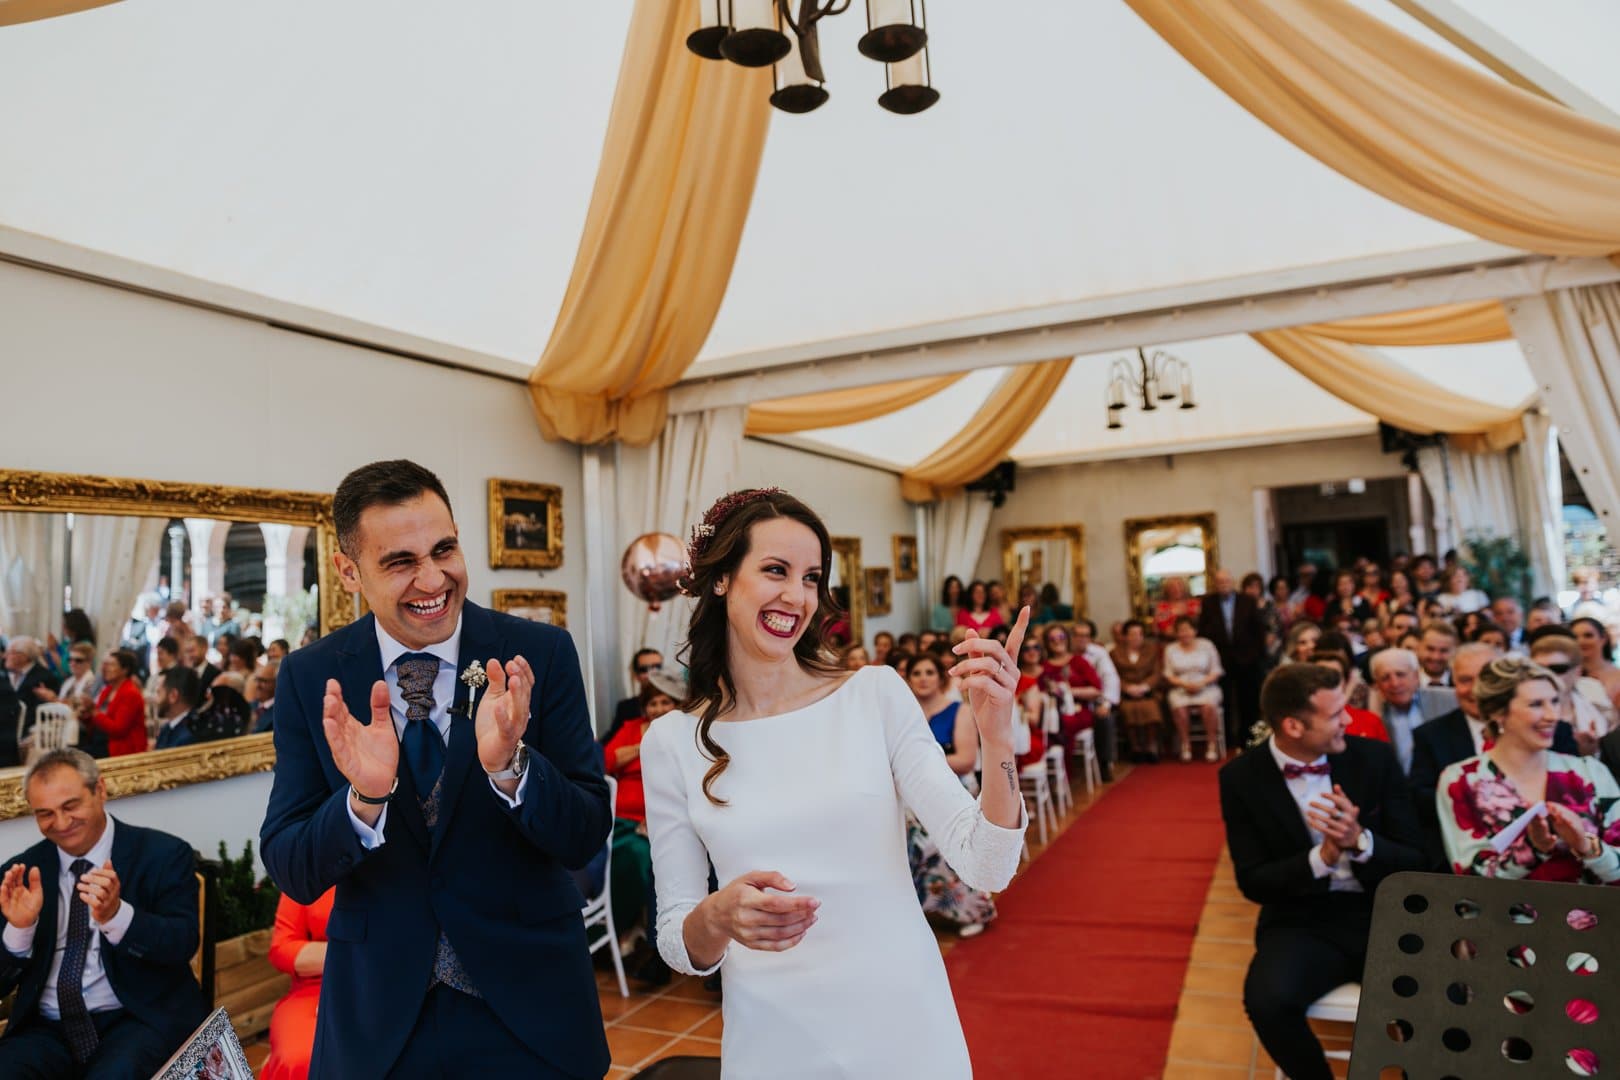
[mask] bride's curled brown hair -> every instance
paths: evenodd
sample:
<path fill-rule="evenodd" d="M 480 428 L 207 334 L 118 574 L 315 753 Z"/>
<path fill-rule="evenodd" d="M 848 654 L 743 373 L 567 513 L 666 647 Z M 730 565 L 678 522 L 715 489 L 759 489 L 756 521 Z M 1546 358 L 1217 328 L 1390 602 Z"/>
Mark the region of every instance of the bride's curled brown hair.
<path fill-rule="evenodd" d="M 836 607 L 829 588 L 831 545 L 827 528 L 811 508 L 790 494 L 774 489 L 733 492 L 716 502 L 694 534 L 689 575 L 682 585 L 696 600 L 685 645 L 679 656 L 689 671 L 689 695 L 679 708 L 699 717 L 696 736 L 702 752 L 712 763 L 701 784 L 706 797 L 718 806 L 726 803 L 711 792 L 711 785 L 728 767 L 731 758 L 711 737 L 714 722 L 735 708 L 734 687 L 729 668 L 727 598 L 716 594 L 716 586 L 734 574 L 750 551 L 751 531 L 760 522 L 783 517 L 801 523 L 817 537 L 821 551 L 816 610 L 793 648 L 800 665 L 805 670 L 831 675 L 842 669 L 837 657 L 826 644 L 824 634 L 829 623 L 844 613 Z"/>

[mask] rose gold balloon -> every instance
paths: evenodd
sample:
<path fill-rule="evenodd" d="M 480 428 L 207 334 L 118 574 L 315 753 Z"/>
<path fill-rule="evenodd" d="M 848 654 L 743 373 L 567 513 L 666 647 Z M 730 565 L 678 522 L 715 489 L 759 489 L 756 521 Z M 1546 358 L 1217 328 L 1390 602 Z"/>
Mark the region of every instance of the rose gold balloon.
<path fill-rule="evenodd" d="M 626 586 L 634 596 L 648 603 L 653 611 L 659 610 L 662 603 L 680 593 L 679 580 L 686 570 L 686 550 L 677 538 L 667 533 L 650 533 L 639 537 L 628 546 L 621 561 L 621 575 Z"/>

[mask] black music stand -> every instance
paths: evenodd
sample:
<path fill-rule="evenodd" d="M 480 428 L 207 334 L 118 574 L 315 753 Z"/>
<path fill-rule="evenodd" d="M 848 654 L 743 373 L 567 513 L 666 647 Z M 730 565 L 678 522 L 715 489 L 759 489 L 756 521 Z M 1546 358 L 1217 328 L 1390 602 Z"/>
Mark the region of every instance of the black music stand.
<path fill-rule="evenodd" d="M 1620 888 L 1403 872 L 1387 879 L 1378 889 L 1349 1074 L 1352 1080 L 1405 1077 L 1409 1080 L 1620 1076 Z"/>

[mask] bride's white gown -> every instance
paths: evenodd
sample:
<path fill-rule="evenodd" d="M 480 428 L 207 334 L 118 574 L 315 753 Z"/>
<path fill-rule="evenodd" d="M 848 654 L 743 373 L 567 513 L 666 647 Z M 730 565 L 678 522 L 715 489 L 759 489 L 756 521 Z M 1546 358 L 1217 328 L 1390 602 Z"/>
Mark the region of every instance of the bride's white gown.
<path fill-rule="evenodd" d="M 990 824 L 948 766 L 912 693 L 890 667 L 872 666 L 859 670 L 832 694 L 792 713 L 711 726 L 712 738 L 731 755 L 731 763 L 711 789 L 729 805 L 717 806 L 705 799 L 700 783 L 710 764 L 695 743 L 696 718 L 676 711 L 657 719 L 642 742 L 643 773 L 657 892 L 659 949 L 675 970 L 697 974 L 687 955 L 681 924 L 708 892 L 710 859 L 722 885 L 748 872 L 776 870 L 822 904 L 816 923 L 797 947 L 783 952 L 754 951 L 733 943 L 723 959 L 723 1075 L 730 1080 L 761 1078 L 958 1078 L 972 1075 L 968 1055 L 938 946 L 920 908 L 907 863 L 904 810 L 909 807 L 959 875 L 972 887 L 993 891 L 1005 887 L 1017 868 L 1024 833 Z"/>

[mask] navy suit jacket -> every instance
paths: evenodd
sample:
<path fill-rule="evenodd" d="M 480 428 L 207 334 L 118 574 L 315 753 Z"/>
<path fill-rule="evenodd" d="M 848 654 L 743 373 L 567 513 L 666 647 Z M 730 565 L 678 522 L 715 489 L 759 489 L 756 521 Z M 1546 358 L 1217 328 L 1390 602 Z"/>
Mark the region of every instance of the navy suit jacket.
<path fill-rule="evenodd" d="M 477 759 L 473 719 L 453 714 L 438 826 L 428 830 L 408 768 L 398 770 L 398 790 L 387 811 L 384 844 L 367 852 L 356 835 L 347 812 L 349 785 L 334 764 L 321 725 L 326 679 L 338 679 L 347 709 L 368 724 L 370 687 L 384 675 L 372 614 L 286 657 L 278 676 L 274 736 L 278 762 L 260 842 L 264 862 L 274 882 L 294 900 L 308 904 L 336 885 L 311 1075 L 348 1079 L 385 1076 L 407 1042 L 429 986 L 438 936 L 441 928 L 488 1005 L 509 1030 L 557 1070 L 581 1077 L 603 1077 L 610 1062 L 581 914 L 582 897 L 567 870 L 584 866 L 605 844 L 613 822 L 600 748 L 593 739 L 577 654 L 569 635 L 561 630 L 467 604 L 463 608 L 458 673 L 474 660 L 526 658 L 537 679 L 525 741 L 531 750 L 521 805 L 513 810 L 493 791 Z M 458 677 L 456 707 L 465 705 L 468 690 Z"/>
<path fill-rule="evenodd" d="M 1262 905 L 1257 932 L 1275 926 L 1318 928 L 1343 927 L 1364 932 L 1370 924 L 1373 896 L 1379 883 L 1393 872 L 1426 869 L 1420 833 L 1405 780 L 1391 746 L 1380 741 L 1347 735 L 1345 752 L 1328 756 L 1332 780 L 1358 808 L 1360 824 L 1374 835 L 1371 858 L 1351 865 L 1364 893 L 1331 893 L 1329 878 L 1314 877 L 1308 855 L 1314 846 L 1304 820 L 1266 743 L 1259 744 L 1222 767 L 1219 774 L 1221 807 L 1237 882 L 1245 898 Z"/>
<path fill-rule="evenodd" d="M 111 988 L 129 1014 L 161 1035 L 171 1052 L 179 1047 L 201 1023 L 209 1011 L 190 965 L 199 943 L 199 893 L 195 853 L 184 841 L 160 831 L 138 827 L 116 819 L 111 861 L 119 877 L 120 895 L 134 908 L 134 919 L 116 947 L 102 938 L 99 951 Z M 40 999 L 54 954 L 60 905 L 60 863 L 57 846 L 44 839 L 4 865 L 20 862 L 40 869 L 46 897 L 29 957 L 19 958 L 0 947 L 0 998 L 16 987 L 18 994 L 5 1035 L 9 1036 L 37 1018 Z"/>
<path fill-rule="evenodd" d="M 179 724 L 171 725 L 165 721 L 160 726 L 153 749 L 159 750 L 186 747 L 197 742 L 196 736 L 190 725 L 190 713 Z"/>

